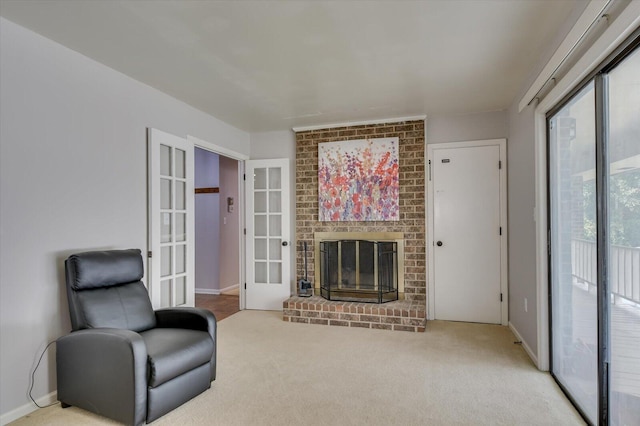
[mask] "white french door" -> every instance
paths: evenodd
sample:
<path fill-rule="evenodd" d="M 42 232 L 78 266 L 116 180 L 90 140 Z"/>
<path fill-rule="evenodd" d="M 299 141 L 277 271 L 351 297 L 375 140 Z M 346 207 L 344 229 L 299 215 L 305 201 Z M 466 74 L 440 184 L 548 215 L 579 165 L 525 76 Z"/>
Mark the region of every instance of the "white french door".
<path fill-rule="evenodd" d="M 431 234 L 429 246 L 431 269 L 430 307 L 435 319 L 502 324 L 507 324 L 506 264 L 506 216 L 504 195 L 504 154 L 506 145 L 504 140 L 494 140 L 462 143 L 429 145 L 430 176 Z"/>
<path fill-rule="evenodd" d="M 246 186 L 246 274 L 245 305 L 246 309 L 270 310 L 282 310 L 283 302 L 291 295 L 290 270 L 290 231 L 289 208 L 290 191 L 289 186 L 289 159 L 271 159 L 269 160 L 251 160 L 245 162 Z"/>
<path fill-rule="evenodd" d="M 181 306 L 194 306 L 195 302 L 194 217 L 194 144 L 182 138 L 154 129 L 148 129 L 148 146 L 149 242 L 150 257 L 149 262 L 149 294 L 154 308 Z"/>

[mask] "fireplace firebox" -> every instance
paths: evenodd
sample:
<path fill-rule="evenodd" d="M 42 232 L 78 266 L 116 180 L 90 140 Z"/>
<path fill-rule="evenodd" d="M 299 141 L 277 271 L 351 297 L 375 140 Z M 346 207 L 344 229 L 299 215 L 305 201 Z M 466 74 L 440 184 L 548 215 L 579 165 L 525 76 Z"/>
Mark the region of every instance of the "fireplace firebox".
<path fill-rule="evenodd" d="M 326 240 L 320 241 L 320 290 L 321 296 L 328 300 L 341 301 L 382 303 L 398 300 L 398 244 L 393 241 L 374 241 L 355 239 L 348 240 Z"/>

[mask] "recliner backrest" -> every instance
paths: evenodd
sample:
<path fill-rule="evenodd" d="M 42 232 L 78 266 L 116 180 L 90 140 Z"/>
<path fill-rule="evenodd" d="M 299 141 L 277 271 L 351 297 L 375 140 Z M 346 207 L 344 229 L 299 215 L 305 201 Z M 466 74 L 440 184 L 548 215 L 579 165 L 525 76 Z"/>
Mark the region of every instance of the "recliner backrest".
<path fill-rule="evenodd" d="M 88 328 L 115 328 L 142 331 L 156 327 L 155 315 L 146 289 L 141 280 L 144 274 L 141 252 L 137 249 L 122 250 L 96 251 L 74 254 L 65 261 L 67 294 L 73 331 Z"/>

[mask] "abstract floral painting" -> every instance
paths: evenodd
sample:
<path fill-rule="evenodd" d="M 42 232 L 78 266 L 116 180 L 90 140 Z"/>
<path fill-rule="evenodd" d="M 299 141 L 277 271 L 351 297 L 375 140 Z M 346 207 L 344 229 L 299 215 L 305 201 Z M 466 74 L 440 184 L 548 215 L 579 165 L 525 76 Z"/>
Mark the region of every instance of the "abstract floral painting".
<path fill-rule="evenodd" d="M 399 139 L 397 137 L 322 143 L 318 144 L 319 221 L 399 221 L 399 178 L 398 147 Z"/>

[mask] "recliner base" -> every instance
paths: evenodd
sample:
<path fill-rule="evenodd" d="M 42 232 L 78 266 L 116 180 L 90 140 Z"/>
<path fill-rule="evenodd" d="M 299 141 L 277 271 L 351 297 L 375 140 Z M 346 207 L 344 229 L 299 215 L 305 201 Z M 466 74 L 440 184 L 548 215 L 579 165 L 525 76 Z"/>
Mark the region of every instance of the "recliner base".
<path fill-rule="evenodd" d="M 211 382 L 209 378 L 210 363 L 205 364 L 179 376 L 155 388 L 148 388 L 147 407 L 147 415 L 146 422 L 149 423 L 155 420 L 183 404 L 211 387 Z"/>

